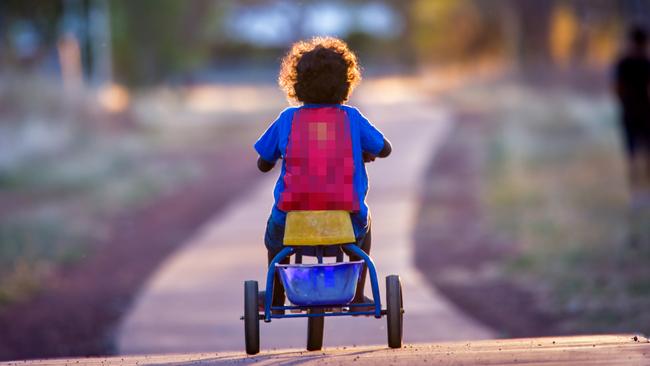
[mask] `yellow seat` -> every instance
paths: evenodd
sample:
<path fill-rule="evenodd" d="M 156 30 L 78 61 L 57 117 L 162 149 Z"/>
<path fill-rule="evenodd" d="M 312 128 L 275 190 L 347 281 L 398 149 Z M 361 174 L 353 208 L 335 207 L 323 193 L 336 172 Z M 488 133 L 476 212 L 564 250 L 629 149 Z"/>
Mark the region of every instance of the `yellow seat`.
<path fill-rule="evenodd" d="M 287 215 L 283 245 L 302 246 L 331 245 L 353 243 L 356 241 L 349 212 L 345 211 L 290 211 Z"/>

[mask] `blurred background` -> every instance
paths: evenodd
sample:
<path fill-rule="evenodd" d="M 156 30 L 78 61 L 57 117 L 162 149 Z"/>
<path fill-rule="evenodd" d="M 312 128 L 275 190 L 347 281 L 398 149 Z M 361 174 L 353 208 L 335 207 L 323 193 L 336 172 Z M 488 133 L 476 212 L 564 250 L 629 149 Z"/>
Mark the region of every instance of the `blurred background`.
<path fill-rule="evenodd" d="M 460 308 L 508 337 L 596 332 L 650 332 L 650 213 L 646 190 L 629 185 L 611 66 L 625 49 L 627 28 L 633 24 L 650 25 L 650 3 L 642 0 L 411 0 L 407 1 L 159 0 L 3 0 L 0 4 L 0 335 L 0 359 L 113 353 L 115 328 L 148 276 L 204 222 L 255 183 L 253 141 L 288 103 L 275 84 L 280 60 L 293 41 L 318 35 L 341 36 L 358 54 L 366 81 L 359 91 L 376 99 L 389 98 L 399 105 L 402 88 L 449 109 L 454 124 L 449 136 L 432 156 L 421 190 L 423 197 L 415 230 L 417 266 L 431 283 Z"/>

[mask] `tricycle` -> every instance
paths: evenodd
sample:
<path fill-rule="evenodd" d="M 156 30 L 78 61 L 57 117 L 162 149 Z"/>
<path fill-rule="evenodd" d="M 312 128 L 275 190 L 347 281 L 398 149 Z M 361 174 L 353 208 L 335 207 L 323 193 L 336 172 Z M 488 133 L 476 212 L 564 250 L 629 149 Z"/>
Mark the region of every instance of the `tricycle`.
<path fill-rule="evenodd" d="M 322 349 L 323 339 L 324 318 L 336 316 L 370 316 L 379 319 L 385 315 L 387 323 L 387 343 L 390 348 L 400 348 L 402 344 L 403 322 L 403 304 L 401 283 L 398 275 L 386 276 L 386 308 L 382 308 L 376 268 L 370 256 L 357 246 L 349 213 L 345 211 L 289 211 L 287 217 L 282 250 L 272 260 L 267 271 L 265 291 L 259 291 L 257 281 L 249 280 L 244 283 L 244 319 L 246 352 L 251 355 L 260 352 L 260 319 L 267 323 L 274 319 L 293 318 L 307 318 L 307 350 L 313 351 Z M 360 273 L 364 270 L 363 266 L 367 266 L 372 292 L 372 300 L 361 303 L 352 302 Z M 275 275 L 279 275 L 290 305 L 272 306 L 272 300 Z M 303 263 L 304 256 L 315 258 L 316 263 Z M 281 264 L 284 259 L 293 256 L 293 263 Z M 362 259 L 358 261 L 351 260 L 350 255 Z"/>

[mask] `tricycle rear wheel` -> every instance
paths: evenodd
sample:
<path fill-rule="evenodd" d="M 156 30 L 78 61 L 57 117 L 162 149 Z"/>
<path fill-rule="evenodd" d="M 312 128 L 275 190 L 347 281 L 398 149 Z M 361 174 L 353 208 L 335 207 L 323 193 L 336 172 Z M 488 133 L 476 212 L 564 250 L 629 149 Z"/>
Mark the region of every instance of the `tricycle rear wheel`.
<path fill-rule="evenodd" d="M 395 275 L 390 275 L 386 277 L 386 292 L 387 314 L 387 324 L 388 346 L 391 348 L 401 348 L 402 344 L 403 328 L 403 308 L 402 289 L 399 276 Z"/>
<path fill-rule="evenodd" d="M 307 338 L 307 351 L 314 351 L 321 350 L 323 344 L 324 322 L 324 316 L 318 316 L 314 317 L 308 317 Z M 309 314 L 323 314 L 324 310 L 321 308 L 313 308 L 309 310 Z"/>
<path fill-rule="evenodd" d="M 245 281 L 244 307 L 245 306 L 244 312 L 245 334 L 246 353 L 251 355 L 259 353 L 260 345 L 259 320 L 258 299 L 258 281 Z"/>

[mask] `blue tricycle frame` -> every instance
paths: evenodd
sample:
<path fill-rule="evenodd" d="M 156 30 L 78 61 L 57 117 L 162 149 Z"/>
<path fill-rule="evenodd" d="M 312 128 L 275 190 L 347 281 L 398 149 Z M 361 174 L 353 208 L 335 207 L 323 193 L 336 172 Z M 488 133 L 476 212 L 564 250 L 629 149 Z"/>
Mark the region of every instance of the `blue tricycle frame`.
<path fill-rule="evenodd" d="M 372 316 L 379 319 L 386 315 L 387 321 L 388 346 L 392 348 L 400 348 L 402 344 L 402 335 L 403 305 L 401 284 L 399 276 L 395 275 L 386 276 L 386 309 L 382 309 L 382 305 L 376 267 L 370 256 L 354 243 L 312 247 L 316 254 L 308 254 L 317 257 L 319 265 L 327 266 L 323 263 L 324 249 L 337 245 L 337 263 L 343 262 L 343 253 L 359 257 L 367 267 L 372 293 L 372 302 L 358 303 L 336 303 L 324 305 L 298 305 L 272 306 L 273 289 L 278 266 L 284 259 L 296 255 L 296 266 L 302 266 L 303 246 L 286 246 L 273 258 L 268 267 L 264 296 L 264 312 L 260 313 L 257 281 L 245 281 L 245 313 L 242 318 L 245 322 L 245 329 L 246 351 L 249 355 L 259 353 L 259 320 L 270 323 L 272 319 L 293 318 L 308 318 L 307 349 L 311 351 L 322 349 L 323 329 L 323 321 L 324 317 L 343 316 Z M 360 308 L 373 310 L 354 310 Z"/>

